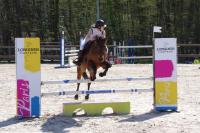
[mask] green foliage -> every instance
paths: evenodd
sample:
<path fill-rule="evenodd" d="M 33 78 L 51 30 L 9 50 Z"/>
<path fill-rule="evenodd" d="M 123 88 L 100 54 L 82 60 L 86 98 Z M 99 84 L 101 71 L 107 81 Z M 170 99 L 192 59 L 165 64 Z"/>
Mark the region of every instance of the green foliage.
<path fill-rule="evenodd" d="M 157 25 L 163 27 L 162 34 L 155 34 L 156 37 L 162 36 L 165 37 L 177 37 L 179 43 L 200 43 L 200 4 L 200 0 L 191 0 L 193 1 L 185 0 L 100 0 L 100 17 L 105 20 L 108 26 L 106 30 L 109 44 L 111 44 L 113 40 L 121 41 L 129 38 L 133 38 L 135 43 L 138 45 L 152 44 L 152 26 Z M 87 32 L 89 28 L 96 20 L 96 0 L 15 0 L 0 0 L 0 44 L 9 45 L 7 44 L 13 45 L 14 37 L 22 37 L 27 35 L 27 33 L 36 36 L 40 37 L 42 41 L 58 41 L 62 30 L 64 30 L 66 39 L 74 44 L 78 44 L 80 36 L 84 36 Z"/>
<path fill-rule="evenodd" d="M 194 59 L 193 64 L 200 64 L 200 60 L 198 59 Z"/>

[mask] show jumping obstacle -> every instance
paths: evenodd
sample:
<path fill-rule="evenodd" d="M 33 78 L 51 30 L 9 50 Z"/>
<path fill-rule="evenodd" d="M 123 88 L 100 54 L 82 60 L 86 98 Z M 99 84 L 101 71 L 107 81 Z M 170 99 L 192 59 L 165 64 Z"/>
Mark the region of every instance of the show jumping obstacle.
<path fill-rule="evenodd" d="M 45 81 L 41 82 L 40 61 L 40 38 L 15 38 L 16 50 L 16 67 L 17 89 L 17 115 L 23 117 L 36 117 L 40 116 L 41 110 L 41 96 L 56 95 L 64 95 L 85 94 L 90 94 L 113 93 L 123 93 L 146 92 L 154 92 L 154 109 L 158 111 L 173 111 L 177 110 L 177 79 L 176 75 L 177 53 L 176 38 L 156 38 L 154 44 L 154 61 L 153 66 L 154 70 L 154 74 L 153 78 L 151 77 L 125 78 L 107 79 L 97 80 L 93 82 L 120 81 L 148 80 L 153 79 L 154 85 L 152 89 L 136 89 L 136 88 L 124 90 L 103 90 L 81 91 L 78 92 L 74 91 L 66 91 L 49 93 L 45 93 L 41 94 L 41 85 L 48 84 L 59 84 L 80 83 L 84 82 L 87 83 L 92 81 L 86 80 L 74 80 L 52 81 Z M 70 113 L 70 117 L 72 114 L 72 110 L 78 108 L 83 108 L 88 114 L 87 110 L 89 107 L 89 114 L 99 114 L 99 110 L 102 110 L 103 107 L 114 107 L 119 103 L 118 109 L 112 109 L 116 112 L 122 114 L 126 113 L 130 111 L 130 103 L 124 102 L 110 102 L 106 103 L 101 103 L 97 112 L 98 103 L 77 103 L 63 104 L 63 112 L 67 117 Z M 120 109 L 124 106 L 126 106 L 125 110 Z M 72 109 L 68 109 L 69 108 L 74 108 Z"/>

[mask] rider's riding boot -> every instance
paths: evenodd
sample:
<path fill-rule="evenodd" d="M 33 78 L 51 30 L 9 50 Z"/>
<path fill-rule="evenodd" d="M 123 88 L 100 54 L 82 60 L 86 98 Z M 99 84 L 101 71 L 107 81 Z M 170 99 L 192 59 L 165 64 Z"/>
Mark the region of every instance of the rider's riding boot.
<path fill-rule="evenodd" d="M 75 60 L 73 60 L 73 63 L 79 66 L 80 66 L 83 59 L 83 50 L 80 50 L 78 54 L 78 58 Z"/>

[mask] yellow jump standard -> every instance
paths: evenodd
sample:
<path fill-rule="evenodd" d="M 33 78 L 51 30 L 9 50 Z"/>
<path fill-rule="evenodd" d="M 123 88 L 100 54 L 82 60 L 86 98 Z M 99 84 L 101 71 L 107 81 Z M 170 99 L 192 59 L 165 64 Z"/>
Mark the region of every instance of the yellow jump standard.
<path fill-rule="evenodd" d="M 113 109 L 113 113 L 118 114 L 129 114 L 130 112 L 130 102 L 88 102 L 84 103 L 80 102 L 72 102 L 70 103 L 63 103 L 63 114 L 66 116 L 71 116 L 71 117 L 75 115 L 74 111 L 78 109 L 83 109 L 88 116 L 98 116 L 102 115 L 102 112 L 105 108 L 110 107 Z"/>

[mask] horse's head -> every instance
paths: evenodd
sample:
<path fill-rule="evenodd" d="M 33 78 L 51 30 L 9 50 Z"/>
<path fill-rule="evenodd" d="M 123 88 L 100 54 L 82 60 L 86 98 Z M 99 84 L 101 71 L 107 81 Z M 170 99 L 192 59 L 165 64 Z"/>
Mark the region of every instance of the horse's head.
<path fill-rule="evenodd" d="M 96 40 L 96 44 L 98 48 L 97 52 L 98 56 L 98 60 L 101 62 L 105 61 L 107 54 L 107 48 L 106 44 L 107 40 L 103 38 L 97 38 Z"/>
<path fill-rule="evenodd" d="M 93 58 L 97 58 L 95 59 L 101 62 L 105 61 L 107 57 L 107 50 L 106 41 L 107 43 L 106 39 L 102 38 L 96 38 L 95 40 L 87 43 L 85 47 L 85 51 L 89 51 L 87 52 L 90 53 L 88 58 L 92 57 Z"/>

